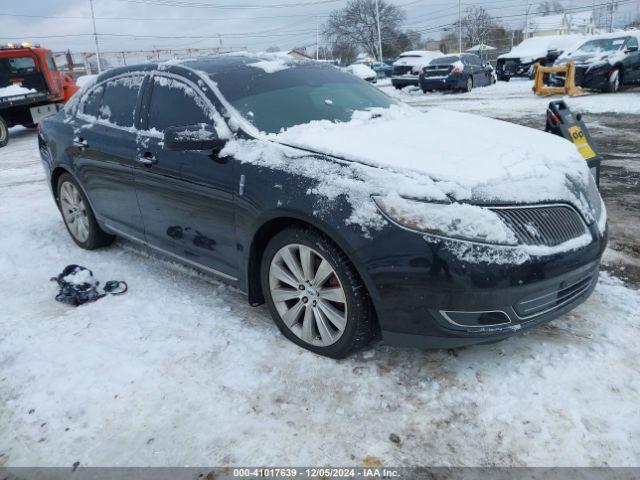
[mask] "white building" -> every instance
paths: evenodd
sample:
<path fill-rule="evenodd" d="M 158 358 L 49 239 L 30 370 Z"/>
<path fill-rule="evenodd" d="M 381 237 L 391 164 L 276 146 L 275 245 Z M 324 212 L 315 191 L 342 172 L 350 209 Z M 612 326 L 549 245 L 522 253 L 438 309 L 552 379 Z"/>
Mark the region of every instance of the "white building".
<path fill-rule="evenodd" d="M 535 37 L 552 36 L 573 34 L 590 35 L 595 33 L 595 23 L 592 11 L 587 11 L 568 14 L 562 13 L 558 14 L 539 16 L 529 19 L 528 25 L 525 29 L 527 37 Z"/>

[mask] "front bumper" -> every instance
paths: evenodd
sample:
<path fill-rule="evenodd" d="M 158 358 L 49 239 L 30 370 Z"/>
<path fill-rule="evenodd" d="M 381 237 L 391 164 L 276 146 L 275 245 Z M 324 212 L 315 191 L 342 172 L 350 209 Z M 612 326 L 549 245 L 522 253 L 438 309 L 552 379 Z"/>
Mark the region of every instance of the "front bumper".
<path fill-rule="evenodd" d="M 519 59 L 507 59 L 505 60 L 498 60 L 496 69 L 496 73 L 499 78 L 524 77 L 528 77 L 531 75 L 532 63 L 521 63 Z"/>
<path fill-rule="evenodd" d="M 608 64 L 595 67 L 582 66 L 580 65 L 576 66 L 575 79 L 575 85 L 586 89 L 601 90 L 606 88 L 608 84 L 609 75 L 612 69 L 611 65 Z M 565 80 L 565 76 L 562 74 L 551 74 L 550 79 L 550 83 L 554 86 L 564 86 Z"/>
<path fill-rule="evenodd" d="M 587 299 L 596 286 L 601 256 L 606 245 L 606 237 L 599 234 L 595 225 L 592 232 L 593 241 L 581 249 L 545 257 L 533 257 L 521 264 L 490 261 L 471 262 L 458 255 L 461 242 L 446 240 L 425 241 L 421 235 L 407 231 L 391 231 L 376 239 L 376 251 L 361 251 L 360 256 L 366 258 L 367 281 L 385 342 L 393 345 L 426 348 L 447 348 L 495 342 L 554 319 L 572 309 Z M 473 326 L 457 325 L 450 320 L 453 314 L 444 312 L 501 312 L 508 317 L 508 323 Z M 482 258 L 492 258 L 500 247 L 474 246 Z M 391 257 L 376 252 L 395 252 Z"/>

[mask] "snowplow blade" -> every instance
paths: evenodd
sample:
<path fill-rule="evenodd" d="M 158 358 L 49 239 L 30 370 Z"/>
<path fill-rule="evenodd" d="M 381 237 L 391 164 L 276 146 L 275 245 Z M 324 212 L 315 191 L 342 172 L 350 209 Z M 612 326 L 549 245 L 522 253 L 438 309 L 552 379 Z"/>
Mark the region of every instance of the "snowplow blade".
<path fill-rule="evenodd" d="M 536 95 L 540 96 L 553 95 L 558 94 L 572 96 L 586 94 L 585 90 L 575 85 L 575 64 L 572 62 L 567 62 L 566 66 L 550 67 L 541 66 L 538 62 L 535 66 L 536 72 L 533 90 Z M 565 83 L 564 87 L 552 87 L 545 85 L 544 81 L 545 75 L 552 73 L 565 73 Z"/>

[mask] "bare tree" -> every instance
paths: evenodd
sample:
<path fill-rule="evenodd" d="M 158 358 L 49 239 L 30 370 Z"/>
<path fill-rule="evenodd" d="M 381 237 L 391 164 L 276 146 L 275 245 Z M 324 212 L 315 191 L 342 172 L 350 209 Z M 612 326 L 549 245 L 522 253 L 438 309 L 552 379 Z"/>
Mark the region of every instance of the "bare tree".
<path fill-rule="evenodd" d="M 497 26 L 496 20 L 481 6 L 474 6 L 466 9 L 466 14 L 462 19 L 463 41 L 463 46 L 469 47 L 486 42 L 490 34 Z M 459 23 L 456 21 L 454 31 L 457 31 Z"/>
<path fill-rule="evenodd" d="M 269 46 L 266 51 L 270 53 L 279 52 L 281 51 L 280 47 L 276 46 Z"/>
<path fill-rule="evenodd" d="M 361 49 L 373 57 L 377 57 L 378 32 L 377 28 L 375 0 L 350 0 L 344 8 L 331 13 L 327 22 L 324 27 L 324 34 L 330 43 L 343 45 L 348 44 Z M 400 26 L 405 17 L 404 11 L 384 0 L 378 0 L 380 19 L 380 28 L 383 41 L 383 47 L 396 43 L 401 31 Z"/>
<path fill-rule="evenodd" d="M 356 60 L 358 53 L 357 49 L 353 44 L 347 43 L 338 42 L 333 44 L 331 55 L 331 57 L 337 60 L 342 65 L 348 65 L 352 63 Z"/>
<path fill-rule="evenodd" d="M 559 0 L 546 0 L 538 4 L 537 13 L 544 16 L 559 13 L 564 13 L 564 8 Z"/>

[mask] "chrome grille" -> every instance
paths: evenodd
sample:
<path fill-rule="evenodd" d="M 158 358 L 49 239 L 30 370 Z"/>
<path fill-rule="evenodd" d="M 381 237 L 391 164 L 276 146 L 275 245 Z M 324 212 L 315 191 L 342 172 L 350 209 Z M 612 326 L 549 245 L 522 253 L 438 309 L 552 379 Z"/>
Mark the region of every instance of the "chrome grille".
<path fill-rule="evenodd" d="M 585 224 L 577 211 L 568 205 L 548 205 L 541 206 L 494 208 L 492 210 L 499 215 L 504 222 L 513 230 L 520 244 L 529 245 L 556 246 L 572 239 L 579 237 L 588 231 Z"/>
<path fill-rule="evenodd" d="M 554 310 L 562 307 L 578 299 L 589 292 L 595 280 L 594 274 L 590 274 L 589 276 L 572 282 L 567 286 L 562 285 L 553 290 L 541 295 L 539 293 L 536 297 L 523 299 L 514 306 L 514 310 L 521 319 L 531 318 Z"/>

